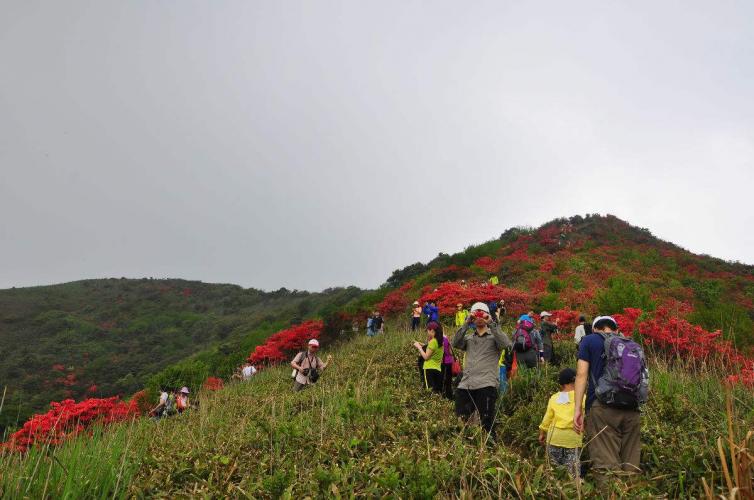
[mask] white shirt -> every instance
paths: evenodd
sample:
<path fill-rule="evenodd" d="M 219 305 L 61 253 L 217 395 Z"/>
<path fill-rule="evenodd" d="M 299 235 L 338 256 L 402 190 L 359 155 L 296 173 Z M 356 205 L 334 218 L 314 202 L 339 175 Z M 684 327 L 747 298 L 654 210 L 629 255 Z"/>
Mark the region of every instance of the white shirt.
<path fill-rule="evenodd" d="M 585 336 L 585 329 L 584 325 L 578 325 L 575 330 L 574 339 L 577 344 L 579 344 L 581 339 Z"/>
<path fill-rule="evenodd" d="M 245 366 L 242 370 L 242 376 L 243 380 L 249 380 L 257 371 L 253 366 L 249 365 Z"/>

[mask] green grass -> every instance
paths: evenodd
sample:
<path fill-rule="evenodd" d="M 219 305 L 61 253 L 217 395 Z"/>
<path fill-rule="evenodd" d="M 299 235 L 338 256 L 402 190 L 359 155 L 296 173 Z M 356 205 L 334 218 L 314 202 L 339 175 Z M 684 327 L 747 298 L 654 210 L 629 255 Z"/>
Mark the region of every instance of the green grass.
<path fill-rule="evenodd" d="M 386 496 L 406 498 L 578 497 L 577 486 L 560 471 L 550 471 L 535 437 L 549 395 L 556 390 L 556 366 L 515 380 L 508 395 L 500 401 L 499 442 L 493 449 L 484 445 L 478 427 L 461 425 L 454 416 L 452 403 L 421 391 L 416 370 L 416 351 L 411 347 L 412 333 L 390 329 L 387 334 L 374 338 L 358 337 L 331 351 L 335 359 L 316 386 L 299 394 L 291 392 L 290 369 L 283 367 L 266 370 L 249 383 L 232 385 L 218 392 L 202 394 L 199 410 L 156 423 L 146 419 L 81 437 L 53 450 L 35 450 L 24 456 L 0 456 L 0 498 L 197 497 L 325 497 Z M 643 476 L 628 489 L 619 490 L 619 494 L 636 498 L 666 495 L 673 497 L 703 496 L 702 477 L 719 493 L 724 493 L 719 458 L 714 444 L 718 436 L 727 435 L 724 389 L 712 374 L 692 375 L 653 365 L 651 399 L 643 419 Z M 734 421 L 740 434 L 754 424 L 754 395 L 737 389 Z M 556 345 L 564 364 L 573 364 L 573 347 L 569 342 Z M 580 493 L 588 496 L 593 487 L 587 479 Z"/>

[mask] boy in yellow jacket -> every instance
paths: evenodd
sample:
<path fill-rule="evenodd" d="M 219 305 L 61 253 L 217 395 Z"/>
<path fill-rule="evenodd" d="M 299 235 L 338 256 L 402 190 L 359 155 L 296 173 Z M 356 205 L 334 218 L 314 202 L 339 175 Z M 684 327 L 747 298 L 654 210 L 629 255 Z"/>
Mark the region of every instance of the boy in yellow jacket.
<path fill-rule="evenodd" d="M 553 394 L 549 400 L 546 412 L 539 428 L 539 439 L 540 443 L 547 446 L 548 454 L 552 464 L 566 467 L 571 477 L 575 478 L 579 477 L 580 465 L 580 450 L 583 444 L 582 435 L 575 432 L 573 428 L 573 420 L 575 409 L 575 399 L 574 388 L 576 372 L 570 368 L 566 368 L 559 373 L 558 381 L 561 387 L 560 392 Z M 583 411 L 585 403 L 585 398 L 580 403 Z"/>

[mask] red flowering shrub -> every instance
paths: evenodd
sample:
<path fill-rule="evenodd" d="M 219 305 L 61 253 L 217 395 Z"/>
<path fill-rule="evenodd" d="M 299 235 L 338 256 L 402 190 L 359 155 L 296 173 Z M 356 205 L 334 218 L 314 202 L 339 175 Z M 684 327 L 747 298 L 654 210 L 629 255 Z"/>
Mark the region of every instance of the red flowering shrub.
<path fill-rule="evenodd" d="M 135 393 L 134 393 L 131 399 L 131 404 L 135 405 L 138 411 L 138 413 L 143 415 L 148 413 L 151 410 L 152 406 L 148 398 L 147 394 L 145 390 L 141 390 Z"/>
<path fill-rule="evenodd" d="M 98 389 L 97 385 L 95 384 L 93 384 L 87 388 L 87 393 L 92 394 L 96 393 Z"/>
<path fill-rule="evenodd" d="M 535 297 L 531 294 L 520 290 L 485 283 L 471 283 L 464 286 L 456 282 L 446 282 L 437 286 L 433 291 L 429 291 L 423 294 L 420 299 L 420 303 L 435 300 L 442 315 L 450 315 L 454 314 L 457 303 L 462 303 L 467 307 L 478 301 L 486 303 L 493 301 L 505 300 L 507 311 L 512 314 L 519 314 L 527 311 Z"/>
<path fill-rule="evenodd" d="M 213 391 L 218 390 L 223 388 L 224 384 L 222 378 L 212 377 L 208 377 L 203 384 L 203 388 L 207 390 Z"/>
<path fill-rule="evenodd" d="M 489 273 L 493 274 L 497 273 L 500 269 L 502 262 L 500 259 L 494 259 L 488 256 L 484 256 L 477 259 L 473 264 Z"/>
<path fill-rule="evenodd" d="M 627 336 L 632 336 L 635 329 L 635 325 L 637 320 L 642 313 L 642 310 L 637 308 L 625 308 L 623 314 L 614 314 L 613 317 L 618 324 L 620 331 Z"/>
<path fill-rule="evenodd" d="M 628 329 L 637 327 L 643 338 L 645 344 L 654 348 L 657 355 L 664 353 L 673 358 L 678 356 L 693 361 L 704 361 L 713 360 L 719 362 L 728 369 L 740 372 L 727 377 L 728 382 L 754 385 L 754 360 L 746 357 L 732 345 L 730 341 L 724 340 L 720 331 L 710 332 L 675 315 L 677 311 L 684 311 L 688 308 L 682 303 L 675 303 L 673 312 L 669 306 L 659 307 L 653 317 L 645 320 L 636 325 L 636 321 L 643 312 L 638 309 L 626 308 L 623 315 L 615 315 L 617 322 L 625 322 L 626 326 L 621 325 L 621 329 L 628 333 Z"/>
<path fill-rule="evenodd" d="M 276 364 L 285 361 L 290 352 L 304 349 L 310 339 L 319 337 L 322 332 L 324 326 L 322 321 L 314 320 L 310 320 L 278 332 L 269 337 L 264 344 L 256 347 L 253 353 L 251 353 L 248 359 L 251 363 L 258 366 Z"/>
<path fill-rule="evenodd" d="M 564 330 L 568 331 L 574 329 L 578 323 L 579 312 L 566 309 L 548 311 L 552 314 L 551 321 L 555 322 L 557 320 L 558 329 L 562 332 Z"/>
<path fill-rule="evenodd" d="M 65 371 L 65 366 L 62 364 L 53 364 L 52 366 L 52 370 L 55 371 Z"/>
<path fill-rule="evenodd" d="M 411 300 L 408 295 L 408 291 L 412 288 L 414 283 L 413 281 L 409 281 L 396 290 L 389 292 L 381 302 L 376 306 L 376 310 L 380 312 L 383 315 L 393 314 L 407 310 L 411 302 Z"/>
<path fill-rule="evenodd" d="M 47 413 L 34 415 L 23 426 L 20 430 L 10 436 L 8 442 L 0 444 L 0 449 L 23 452 L 35 444 L 43 445 L 48 443 L 52 445 L 57 445 L 65 439 L 80 433 L 95 424 L 104 424 L 122 421 L 139 416 L 139 408 L 133 400 L 127 403 L 120 400 L 116 397 L 102 399 L 88 399 L 77 403 L 71 399 L 51 403 L 51 408 Z"/>
<path fill-rule="evenodd" d="M 552 271 L 555 267 L 555 262 L 550 259 L 548 259 L 541 264 L 539 268 L 540 272 L 544 272 L 548 273 Z"/>

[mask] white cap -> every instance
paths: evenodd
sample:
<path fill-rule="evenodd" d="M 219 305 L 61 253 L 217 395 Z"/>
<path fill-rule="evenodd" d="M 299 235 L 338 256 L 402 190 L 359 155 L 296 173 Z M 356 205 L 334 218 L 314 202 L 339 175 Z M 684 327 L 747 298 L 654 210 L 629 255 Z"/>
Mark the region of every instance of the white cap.
<path fill-rule="evenodd" d="M 308 345 L 315 346 L 319 346 L 319 343 L 317 339 L 311 339 L 310 341 L 309 339 Z"/>
<path fill-rule="evenodd" d="M 475 311 L 476 310 L 481 310 L 489 314 L 489 310 L 488 305 L 482 302 L 477 302 L 473 304 L 471 308 L 471 312 Z"/>
<path fill-rule="evenodd" d="M 180 391 L 182 393 L 188 394 L 190 393 L 188 388 L 184 386 Z"/>
<path fill-rule="evenodd" d="M 414 305 L 419 305 L 419 302 L 418 301 L 414 301 L 413 304 Z"/>
<path fill-rule="evenodd" d="M 617 321 L 611 316 L 599 316 L 594 319 L 594 320 L 592 324 L 593 329 L 597 322 L 598 322 L 602 320 L 609 320 L 613 322 L 617 329 L 618 326 Z"/>
<path fill-rule="evenodd" d="M 542 318 L 552 316 L 552 314 L 546 311 L 542 311 L 540 314 L 541 319 Z"/>

